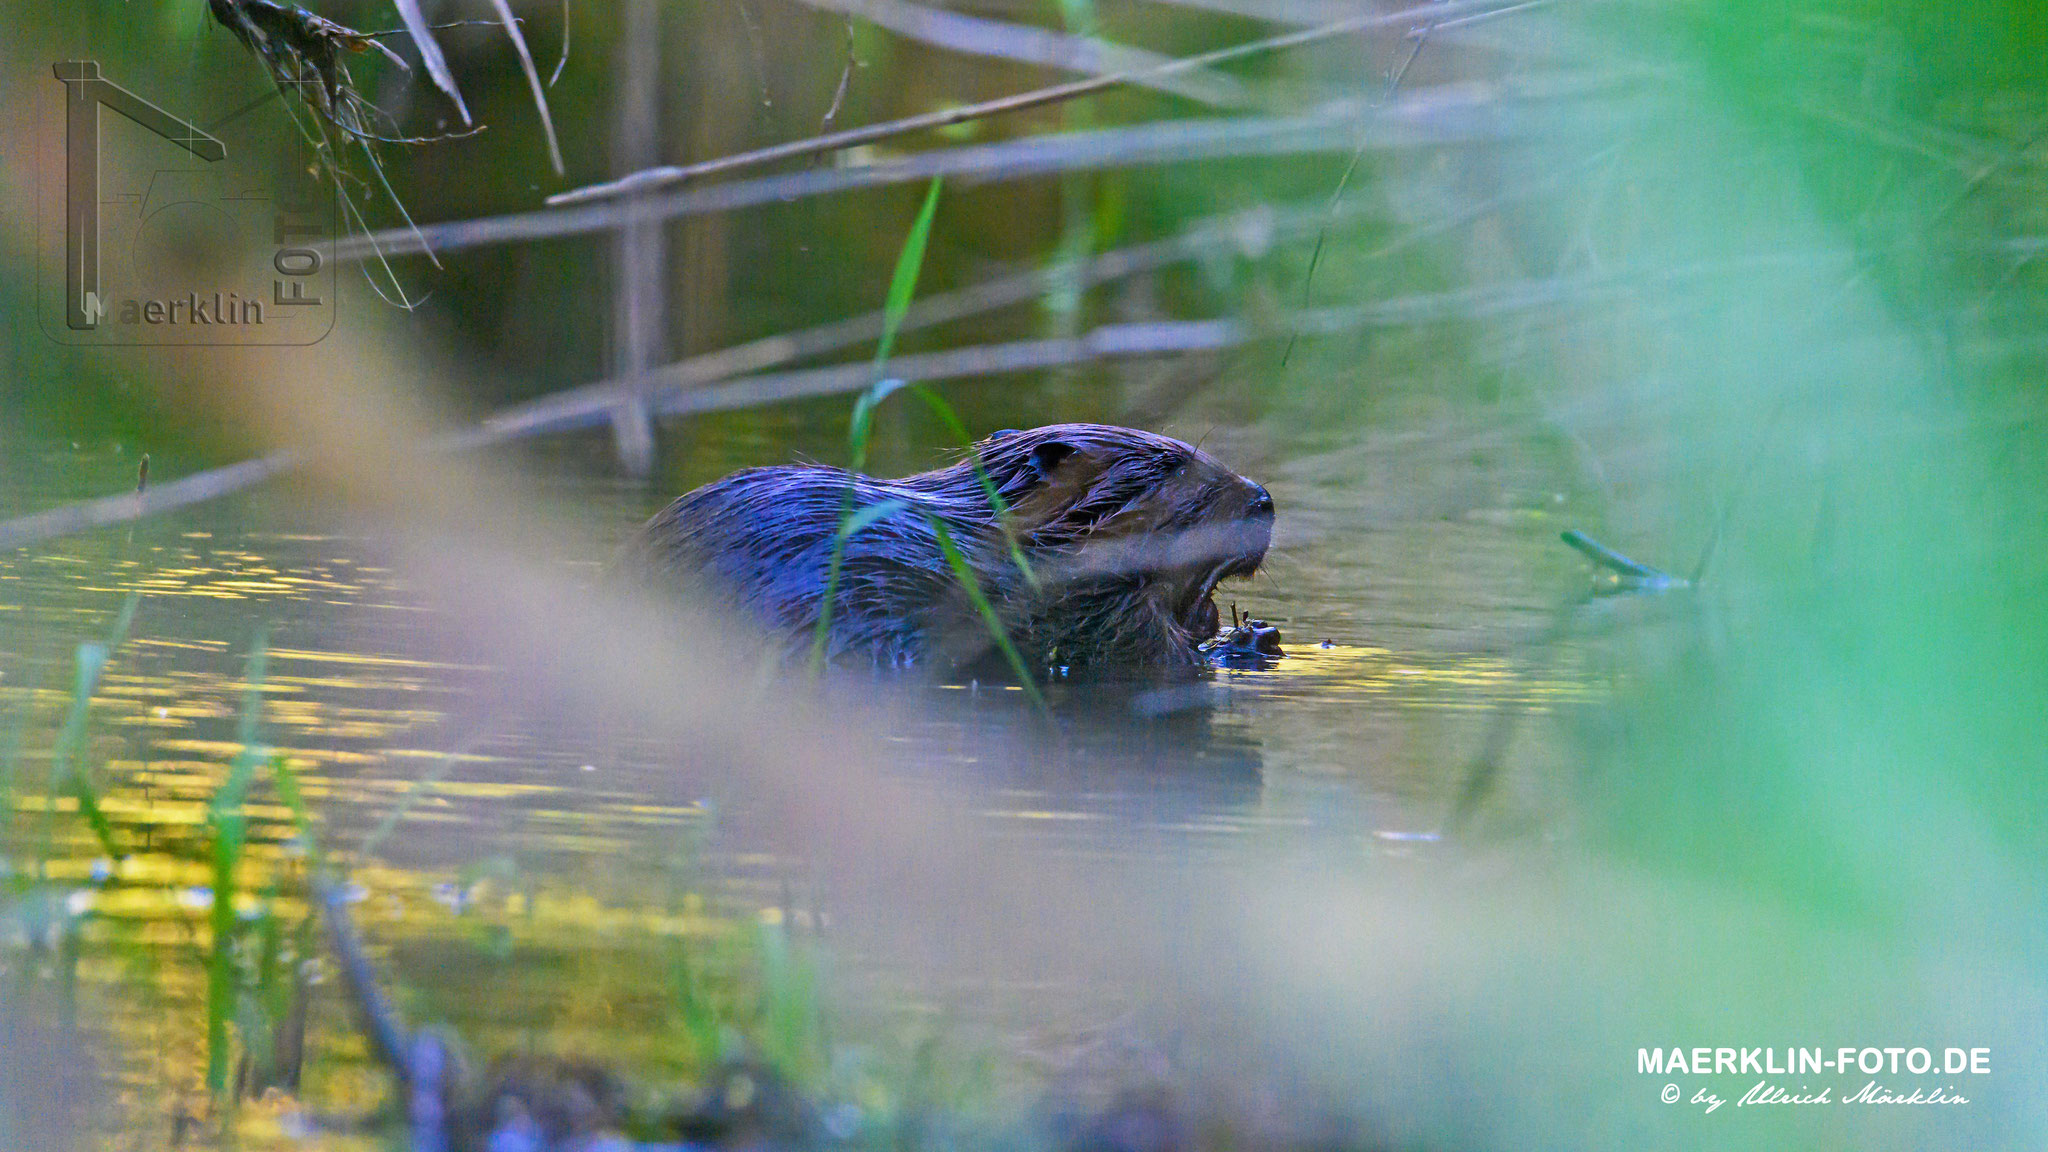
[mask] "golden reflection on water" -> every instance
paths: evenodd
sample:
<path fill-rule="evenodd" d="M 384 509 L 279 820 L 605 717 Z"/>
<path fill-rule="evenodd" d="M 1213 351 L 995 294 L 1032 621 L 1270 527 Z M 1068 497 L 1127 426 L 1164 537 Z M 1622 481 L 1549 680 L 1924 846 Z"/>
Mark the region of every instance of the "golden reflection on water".
<path fill-rule="evenodd" d="M 495 778 L 499 756 L 458 756 L 410 741 L 437 737 L 458 690 L 450 681 L 484 670 L 387 651 L 333 650 L 312 641 L 350 634 L 333 611 L 418 611 L 386 569 L 349 555 L 347 541 L 303 536 L 221 547 L 212 532 L 186 532 L 175 545 L 141 548 L 142 560 L 53 553 L 0 559 L 0 588 L 12 625 L 0 640 L 0 720 L 13 739 L 2 790 L 13 816 L 4 826 L 14 893 L 0 902 L 1 967 L 7 980 L 51 979 L 66 990 L 67 1014 L 107 1040 L 118 1091 L 107 1146 L 161 1146 L 178 1111 L 200 1111 L 206 1064 L 206 965 L 214 874 L 208 851 L 209 805 L 242 747 L 234 728 L 252 686 L 262 699 L 262 738 L 290 764 L 327 831 L 361 838 L 361 813 L 384 812 L 415 791 L 402 835 L 472 820 L 475 807 L 517 800 L 529 804 L 526 846 L 535 852 L 606 855 L 621 848 L 616 826 L 701 824 L 703 811 L 642 803 L 616 804 L 535 779 Z M 576 958 L 598 941 L 652 943 L 730 930 L 699 898 L 665 910 L 601 899 L 582 880 L 520 876 L 516 890 L 501 879 L 464 878 L 461 868 L 394 867 L 360 857 L 350 875 L 364 897 L 355 910 L 367 939 L 414 948 L 432 940 L 527 962 Z M 114 654 L 91 697 L 89 732 L 79 754 L 122 856 L 112 861 L 81 818 L 76 796 L 44 794 L 57 728 L 70 704 L 72 648 L 99 638 L 130 589 L 144 593 L 133 634 Z M 316 948 L 303 958 L 314 980 L 304 1097 L 339 1115 L 367 1114 L 387 1093 L 387 1077 L 372 1063 Z M 247 923 L 303 924 L 305 855 L 286 807 L 263 784 L 244 809 L 252 829 L 238 868 L 235 913 Z M 538 988 L 521 989 L 529 1011 L 562 1037 L 605 1035 L 588 1048 L 618 1051 L 632 1029 L 615 1023 L 602 1029 L 548 1009 Z M 299 1146 L 287 1107 L 257 1103 L 240 1126 L 244 1147 Z M 265 618 L 279 637 L 260 685 L 244 681 L 244 654 Z M 461 1033 L 488 1048 L 507 1045 L 484 1014 L 452 1012 Z M 457 972 L 406 969 L 406 988 L 435 988 L 427 1002 L 442 1004 Z M 452 777 L 416 785 L 428 766 L 453 761 Z M 332 1136 L 323 1145 L 346 1148 L 361 1141 Z"/>
<path fill-rule="evenodd" d="M 248 693 L 262 700 L 261 739 L 299 778 L 324 848 L 348 859 L 358 924 L 411 1020 L 444 1022 L 478 1051 L 602 1052 L 643 1082 L 685 1081 L 711 1056 L 685 1030 L 670 992 L 678 945 L 744 969 L 757 918 L 788 903 L 785 860 L 740 841 L 705 849 L 719 821 L 704 803 L 658 801 L 515 721 L 468 749 L 452 725 L 493 670 L 411 651 L 409 618 L 422 611 L 400 578 L 349 537 L 219 530 L 182 532 L 168 545 L 101 539 L 91 548 L 0 559 L 0 748 L 14 748 L 3 789 L 12 893 L 0 907 L 0 980 L 47 979 L 67 988 L 71 1016 L 106 1039 L 119 1092 L 107 1147 L 148 1147 L 178 1110 L 203 1111 L 212 888 L 210 805 L 243 747 L 236 731 Z M 1190 741 L 1132 761 L 1136 774 L 1049 779 L 1007 768 L 972 714 L 905 723 L 887 736 L 937 787 L 1000 768 L 970 808 L 997 829 L 1075 853 L 1256 851 L 1269 838 L 1336 823 L 1348 841 L 1391 856 L 1415 851 L 1409 833 L 1433 827 L 1488 718 L 1512 711 L 1523 725 L 1589 696 L 1581 677 L 1506 646 L 1468 653 L 1317 638 L 1312 620 L 1347 620 L 1354 599 L 1258 589 L 1258 606 L 1286 630 L 1289 657 L 1266 671 L 1220 671 L 1207 686 Z M 367 1115 L 388 1091 L 315 937 L 301 936 L 308 857 L 289 810 L 259 772 L 233 906 L 243 923 L 281 934 L 283 951 L 311 980 L 304 1099 L 331 1115 Z M 125 596 L 143 592 L 133 629 L 99 677 L 79 758 L 123 856 L 111 861 L 69 794 L 45 795 L 57 730 L 69 706 L 75 646 L 102 639 Z M 237 1125 L 245 1148 L 304 1147 L 302 1124 L 288 1103 L 251 1100 Z M 248 649 L 267 626 L 269 667 L 259 684 L 245 680 Z M 1020 692 L 952 691 L 940 695 L 1023 708 Z M 1078 754 L 1116 764 L 1130 738 L 1119 728 L 1108 743 Z M 1181 766 L 1224 764 L 1199 784 L 1175 779 Z M 325 1133 L 319 1147 L 367 1147 L 361 1139 Z M 373 855 L 358 850 L 388 820 L 393 829 Z"/>

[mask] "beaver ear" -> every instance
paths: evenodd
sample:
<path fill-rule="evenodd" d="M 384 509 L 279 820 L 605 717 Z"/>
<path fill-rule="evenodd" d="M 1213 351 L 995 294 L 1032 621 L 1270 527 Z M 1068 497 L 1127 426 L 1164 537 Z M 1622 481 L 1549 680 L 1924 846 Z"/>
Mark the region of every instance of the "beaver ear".
<path fill-rule="evenodd" d="M 1059 465 L 1076 451 L 1075 446 L 1059 441 L 1048 441 L 1033 448 L 1027 461 L 1037 483 L 1042 483 L 1050 479 Z"/>

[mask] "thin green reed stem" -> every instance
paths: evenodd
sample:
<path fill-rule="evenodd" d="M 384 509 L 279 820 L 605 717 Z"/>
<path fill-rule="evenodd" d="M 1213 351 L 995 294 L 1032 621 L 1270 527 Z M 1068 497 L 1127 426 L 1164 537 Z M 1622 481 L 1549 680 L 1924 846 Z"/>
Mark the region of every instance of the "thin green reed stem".
<path fill-rule="evenodd" d="M 279 797 L 292 816 L 295 828 L 306 851 L 309 865 L 316 873 L 324 871 L 325 859 L 315 833 L 300 783 L 286 756 L 280 752 L 271 756 L 270 765 L 273 781 Z"/>
<path fill-rule="evenodd" d="M 849 429 L 850 470 L 858 474 L 865 466 L 875 408 L 890 394 L 906 386 L 904 381 L 881 378 L 902 322 L 914 297 L 943 183 L 935 177 L 894 267 L 884 311 L 884 324 L 874 364 L 875 383 L 857 400 Z M 822 672 L 848 540 L 887 512 L 854 508 L 854 488 L 850 482 L 844 494 L 828 566 L 826 586 L 809 656 L 813 675 Z M 1031 697 L 1042 708 L 1045 702 L 1019 653 L 1009 639 L 980 585 L 942 523 L 928 516 L 950 565 Z M 977 480 L 1004 531 L 1011 556 L 1028 583 L 1035 588 L 1040 585 L 1016 537 L 1008 531 L 1008 508 L 977 453 L 971 460 Z M 971 442 L 971 437 L 953 409 L 936 393 L 920 384 L 910 388 L 960 441 Z"/>
<path fill-rule="evenodd" d="M 943 522 L 937 516 L 927 516 L 942 551 L 973 605 L 982 618 L 992 638 L 1018 676 L 1022 689 L 1042 711 L 1046 706 L 1046 702 L 1025 662 L 1009 638 L 998 616 L 982 591 L 973 570 L 957 547 Z"/>
<path fill-rule="evenodd" d="M 16 794 L 19 771 L 22 731 L 25 723 L 26 705 L 25 701 L 9 709 L 4 731 L 0 731 L 0 828 L 12 824 L 16 810 Z"/>
<path fill-rule="evenodd" d="M 77 649 L 73 701 L 52 756 L 50 805 L 54 806 L 58 793 L 67 791 L 76 798 L 80 814 L 85 818 L 106 853 L 112 858 L 120 855 L 110 822 L 98 802 L 94 788 L 75 762 L 84 739 L 92 694 L 108 657 L 106 647 L 95 644 L 80 644 Z"/>
<path fill-rule="evenodd" d="M 877 375 L 891 353 L 900 326 L 914 296 L 942 188 L 942 178 L 934 178 L 894 269 L 885 306 L 884 329 L 879 340 L 875 363 Z"/>
<path fill-rule="evenodd" d="M 1029 585 L 1034 589 L 1040 588 L 1040 583 L 1022 550 L 1021 545 L 1010 528 L 1008 508 L 977 452 L 973 452 L 971 460 L 977 479 L 999 523 L 1003 526 L 1005 538 L 1013 560 Z M 957 438 L 964 442 L 971 442 L 971 437 L 953 409 L 935 392 L 925 385 L 917 384 L 909 387 Z"/>
<path fill-rule="evenodd" d="M 236 865 L 240 850 L 240 828 L 216 824 L 212 865 L 213 902 L 210 915 L 211 945 L 208 967 L 207 1043 L 208 1047 L 207 1084 L 210 1092 L 219 1095 L 225 1091 L 228 1060 L 228 1019 L 234 997 L 234 979 L 232 939 L 235 926 L 234 887 Z"/>
<path fill-rule="evenodd" d="M 942 179 L 933 178 L 918 216 L 899 254 L 885 301 L 883 330 L 877 348 L 873 372 L 878 382 L 857 402 L 849 430 L 850 470 L 856 473 L 864 470 L 874 406 L 900 383 L 880 379 L 914 295 L 942 189 Z M 848 533 L 844 528 L 854 514 L 854 489 L 850 482 L 843 496 L 840 517 L 841 530 L 835 535 L 828 567 L 826 588 L 812 642 L 810 664 L 814 675 L 822 672 Z"/>
<path fill-rule="evenodd" d="M 231 762 L 227 777 L 210 802 L 208 819 L 213 831 L 211 934 L 208 980 L 208 1046 L 207 1085 L 216 1096 L 226 1091 L 229 1060 L 228 1022 L 234 1010 L 236 987 L 234 959 L 236 873 L 248 830 L 244 804 L 259 764 L 269 757 L 266 750 L 256 747 L 262 707 L 262 685 L 267 667 L 267 634 L 259 631 L 249 656 L 238 734 L 239 750 Z"/>
<path fill-rule="evenodd" d="M 300 781 L 284 753 L 274 753 L 270 763 L 274 787 L 290 814 L 306 855 L 308 905 L 318 910 L 320 905 L 319 894 L 329 882 L 329 865 L 317 836 Z M 287 1045 L 280 1045 L 273 1039 L 272 1060 L 302 1062 L 308 993 L 302 976 L 292 974 L 276 978 L 265 999 L 274 1038 L 281 1019 L 296 1038 Z M 315 910 L 302 919 L 295 932 L 295 947 L 300 956 L 312 955 L 316 938 L 314 927 L 322 914 Z M 288 1074 L 287 1082 L 297 1084 L 297 1071 Z M 276 929 L 274 910 L 269 918 L 274 933 Z M 266 979 L 274 978 L 269 967 L 264 968 Z"/>
<path fill-rule="evenodd" d="M 141 592 L 130 592 L 102 644 L 80 644 L 76 651 L 76 668 L 71 706 L 53 751 L 48 804 L 52 812 L 57 795 L 67 791 L 76 798 L 79 809 L 109 857 L 121 857 L 110 819 L 106 816 L 90 780 L 77 761 L 85 739 L 92 697 L 112 653 L 126 640 L 139 605 Z M 43 864 L 48 864 L 50 823 L 46 815 L 44 826 Z"/>
<path fill-rule="evenodd" d="M 786 914 L 784 920 L 760 923 L 758 941 L 766 1016 L 761 1037 L 773 1048 L 775 1061 L 784 1072 L 806 1078 L 822 1074 L 825 1057 L 819 1042 L 817 977 L 809 951 L 792 942 Z"/>

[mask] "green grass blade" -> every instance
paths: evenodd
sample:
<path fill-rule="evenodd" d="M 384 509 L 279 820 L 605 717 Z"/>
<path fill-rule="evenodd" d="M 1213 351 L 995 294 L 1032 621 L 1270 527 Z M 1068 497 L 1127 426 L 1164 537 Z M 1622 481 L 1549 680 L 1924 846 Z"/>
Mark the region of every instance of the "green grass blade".
<path fill-rule="evenodd" d="M 676 1017 L 685 1043 L 693 1059 L 702 1066 L 709 1067 L 721 1060 L 725 1028 L 724 1021 L 700 961 L 692 955 L 692 945 L 680 940 L 671 941 L 670 985 Z"/>
<path fill-rule="evenodd" d="M 758 927 L 765 1017 L 762 1037 L 774 1063 L 786 1074 L 806 1080 L 822 1071 L 822 1061 L 818 1039 L 818 1011 L 816 979 L 807 954 L 800 954 L 792 943 L 785 920 L 763 921 Z"/>
<path fill-rule="evenodd" d="M 243 704 L 239 720 L 237 737 L 240 748 L 231 762 L 228 776 L 209 804 L 210 817 L 216 821 L 226 818 L 239 818 L 241 807 L 253 782 L 257 767 L 269 758 L 268 751 L 257 747 L 256 740 L 262 709 L 262 685 L 267 669 L 267 635 L 258 633 L 248 658 Z"/>
<path fill-rule="evenodd" d="M 56 796 L 68 792 L 76 799 L 80 811 L 109 857 L 120 858 L 112 824 L 101 806 L 91 780 L 77 763 L 87 729 L 91 698 L 113 653 L 127 638 L 141 600 L 141 591 L 129 592 L 102 644 L 81 644 L 77 650 L 73 699 L 52 754 L 50 799 L 53 804 Z"/>
<path fill-rule="evenodd" d="M 124 642 L 130 631 L 143 594 L 140 590 L 134 590 L 127 595 L 114 623 L 110 628 L 105 644 L 109 655 Z"/>
<path fill-rule="evenodd" d="M 957 547 L 942 521 L 935 517 L 927 517 L 943 553 L 973 605 L 982 618 L 993 640 L 1019 677 L 1021 687 L 1039 708 L 1046 708 L 1046 702 L 1024 660 L 1011 641 L 993 608 L 983 592 L 973 570 Z"/>
<path fill-rule="evenodd" d="M 4 730 L 0 732 L 0 832 L 14 819 L 20 764 L 21 741 L 25 720 L 25 708 L 18 705 L 9 710 L 8 721 Z"/>
<path fill-rule="evenodd" d="M 236 925 L 234 906 L 236 869 L 242 845 L 242 817 L 238 815 L 215 823 L 212 866 L 212 904 L 210 912 L 211 941 L 208 962 L 207 1042 L 207 1087 L 217 1097 L 226 1089 L 228 1062 L 228 1021 L 236 996 L 233 947 Z"/>
<path fill-rule="evenodd" d="M 1008 525 L 1009 510 L 977 452 L 971 455 L 975 475 L 999 523 L 1005 527 L 1005 536 L 1012 558 L 1029 585 L 1035 590 L 1042 586 Z M 974 440 L 950 405 L 933 390 L 923 385 L 915 385 L 913 390 L 957 439 L 971 445 Z"/>
<path fill-rule="evenodd" d="M 873 366 L 877 381 L 857 402 L 849 427 L 849 468 L 856 473 L 865 469 L 874 408 L 892 392 L 904 386 L 902 381 L 881 379 L 906 313 L 914 296 L 942 189 L 942 178 L 934 178 L 898 257 L 885 300 L 883 326 Z M 851 486 L 842 502 L 840 522 L 828 564 L 826 587 L 812 641 L 809 663 L 814 676 L 822 672 L 843 562 L 849 522 L 856 514 Z"/>
<path fill-rule="evenodd" d="M 849 527 L 855 514 L 853 487 L 849 484 L 843 497 L 839 528 L 835 533 L 828 565 L 826 585 L 817 622 L 814 628 L 809 663 L 813 677 L 822 673 L 844 558 L 845 543 L 851 534 Z"/>
<path fill-rule="evenodd" d="M 258 765 L 270 757 L 256 745 L 262 710 L 262 687 L 267 668 L 267 633 L 258 632 L 249 655 L 242 711 L 238 727 L 239 749 L 230 764 L 228 776 L 209 804 L 208 819 L 213 831 L 211 949 L 208 966 L 207 1086 L 216 1096 L 226 1091 L 229 1062 L 228 1021 L 234 1016 L 238 994 L 233 950 L 238 927 L 234 908 L 239 860 L 246 842 L 247 817 L 243 807 Z"/>
<path fill-rule="evenodd" d="M 59 793 L 68 792 L 76 798 L 81 813 L 110 857 L 120 857 L 112 826 L 99 804 L 91 782 L 77 766 L 77 757 L 84 740 L 92 695 L 111 652 L 105 645 L 87 643 L 78 646 L 73 696 L 70 709 L 52 754 L 50 803 Z"/>
<path fill-rule="evenodd" d="M 261 913 L 256 922 L 256 957 L 254 966 L 256 997 L 271 1020 L 283 1018 L 278 993 L 284 985 L 284 928 L 277 908 L 282 894 L 278 884 L 274 881 L 263 891 Z"/>
<path fill-rule="evenodd" d="M 856 402 L 849 428 L 849 451 L 852 470 L 858 472 L 864 468 L 872 430 L 872 417 L 875 408 L 891 394 L 905 386 L 905 381 L 893 378 L 879 380 L 864 392 Z"/>
<path fill-rule="evenodd" d="M 892 277 L 884 309 L 884 325 L 876 355 L 877 374 L 892 352 L 896 336 L 915 293 L 942 188 L 942 179 L 935 177 L 929 186 L 923 205 L 899 255 Z"/>
<path fill-rule="evenodd" d="M 316 872 L 325 872 L 325 862 L 296 772 L 290 767 L 288 759 L 283 753 L 273 753 L 270 762 L 272 778 L 279 798 L 291 813 L 295 828 L 305 848 L 309 863 Z"/>
<path fill-rule="evenodd" d="M 426 772 L 414 780 L 353 852 L 358 859 L 367 859 L 373 856 L 384 841 L 425 794 L 437 786 L 458 761 L 474 753 L 487 737 L 487 729 L 480 727 L 448 747 Z"/>

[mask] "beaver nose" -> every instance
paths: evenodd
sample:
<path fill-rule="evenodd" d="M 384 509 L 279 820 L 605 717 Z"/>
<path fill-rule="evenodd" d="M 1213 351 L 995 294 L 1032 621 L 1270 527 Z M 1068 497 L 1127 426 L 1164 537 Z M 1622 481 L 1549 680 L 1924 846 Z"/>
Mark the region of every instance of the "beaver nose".
<path fill-rule="evenodd" d="M 1255 493 L 1248 508 L 1249 515 L 1271 517 L 1275 512 L 1275 505 L 1270 493 L 1262 486 L 1254 484 L 1253 488 Z"/>

